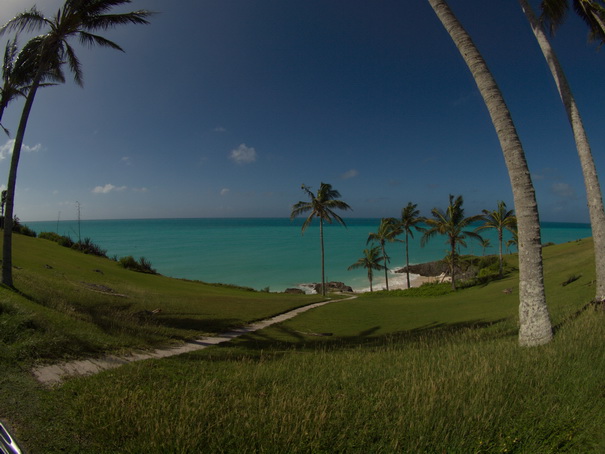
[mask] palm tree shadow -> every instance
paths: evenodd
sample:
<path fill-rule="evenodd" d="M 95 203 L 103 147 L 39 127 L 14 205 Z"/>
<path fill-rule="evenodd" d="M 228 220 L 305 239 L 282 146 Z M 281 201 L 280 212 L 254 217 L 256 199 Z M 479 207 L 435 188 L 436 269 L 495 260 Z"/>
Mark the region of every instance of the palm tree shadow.
<path fill-rule="evenodd" d="M 237 341 L 221 345 L 221 348 L 230 349 L 230 348 L 252 352 L 257 351 L 335 351 L 361 347 L 368 348 L 379 348 L 400 343 L 407 344 L 419 343 L 431 345 L 436 345 L 445 342 L 454 335 L 469 330 L 480 330 L 509 322 L 510 318 L 503 318 L 493 321 L 475 320 L 453 323 L 433 323 L 409 330 L 379 335 L 374 334 L 380 330 L 381 326 L 375 326 L 351 336 L 332 336 L 327 333 L 301 333 L 282 324 L 242 336 Z M 504 326 L 491 332 L 487 330 L 482 333 L 481 340 L 492 340 L 497 338 L 514 337 L 517 333 L 515 328 Z"/>

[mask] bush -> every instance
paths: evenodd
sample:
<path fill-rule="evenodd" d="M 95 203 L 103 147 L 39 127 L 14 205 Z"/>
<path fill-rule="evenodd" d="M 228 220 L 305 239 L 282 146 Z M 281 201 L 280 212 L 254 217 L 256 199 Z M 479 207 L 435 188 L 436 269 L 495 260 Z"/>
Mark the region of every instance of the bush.
<path fill-rule="evenodd" d="M 128 269 L 139 272 L 153 274 L 157 274 L 157 270 L 153 269 L 150 261 L 143 257 L 140 258 L 138 262 L 131 256 L 127 256 L 119 259 L 119 263 L 123 268 Z"/>
<path fill-rule="evenodd" d="M 32 237 L 36 237 L 36 232 L 31 229 L 27 226 L 23 224 L 21 224 L 19 218 L 15 217 L 13 223 L 13 227 L 12 231 L 15 233 L 23 235 Z"/>
<path fill-rule="evenodd" d="M 84 240 L 73 244 L 71 248 L 82 252 L 87 254 L 94 255 L 102 257 L 106 257 L 106 250 L 102 249 L 97 245 L 89 238 L 85 238 Z"/>
<path fill-rule="evenodd" d="M 41 232 L 38 237 L 44 239 L 55 242 L 64 247 L 70 248 L 74 245 L 74 241 L 70 237 L 66 236 L 62 236 L 56 233 L 52 232 Z"/>

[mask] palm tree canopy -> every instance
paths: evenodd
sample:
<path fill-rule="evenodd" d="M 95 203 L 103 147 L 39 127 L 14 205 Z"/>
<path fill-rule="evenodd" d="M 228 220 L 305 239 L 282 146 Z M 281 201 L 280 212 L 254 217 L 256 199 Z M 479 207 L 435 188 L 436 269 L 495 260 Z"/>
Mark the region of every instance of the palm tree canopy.
<path fill-rule="evenodd" d="M 34 7 L 29 10 L 17 15 L 0 28 L 0 36 L 9 31 L 19 32 L 24 31 L 30 32 L 44 28 L 48 29 L 47 33 L 38 37 L 41 43 L 39 50 L 39 69 L 45 72 L 49 66 L 60 66 L 60 63 L 67 62 L 77 84 L 82 86 L 83 82 L 81 65 L 73 48 L 68 41 L 72 36 L 78 38 L 81 44 L 91 47 L 97 45 L 123 51 L 119 45 L 105 38 L 94 33 L 98 31 L 129 23 L 138 24 L 148 24 L 147 18 L 153 13 L 143 10 L 117 14 L 105 14 L 114 7 L 130 3 L 132 0 L 66 0 L 63 6 L 52 19 L 47 18 Z"/>
<path fill-rule="evenodd" d="M 516 228 L 517 221 L 513 210 L 507 210 L 506 204 L 502 201 L 498 202 L 498 209 L 495 211 L 483 210 L 482 220 L 485 221 L 483 225 L 476 228 L 476 231 L 493 228 L 501 232 L 505 229 L 513 232 Z"/>
<path fill-rule="evenodd" d="M 413 204 L 412 202 L 409 202 L 408 205 L 402 208 L 400 221 L 398 219 L 397 226 L 400 233 L 405 233 L 413 238 L 413 233 L 412 228 L 418 231 L 422 231 L 423 229 L 417 225 L 421 223 L 426 219 L 420 217 L 420 212 L 417 208 L 417 204 Z"/>
<path fill-rule="evenodd" d="M 602 0 L 571 0 L 576 13 L 588 26 L 591 39 L 605 43 L 605 2 Z M 540 7 L 542 11 L 542 19 L 548 26 L 552 34 L 562 24 L 570 8 L 569 0 L 542 0 Z"/>
<path fill-rule="evenodd" d="M 341 196 L 337 190 L 333 189 L 331 185 L 322 182 L 316 194 L 313 193 L 309 187 L 303 184 L 301 189 L 309 196 L 310 202 L 300 201 L 293 206 L 290 219 L 293 219 L 299 215 L 309 212 L 311 212 L 302 225 L 302 233 L 311 223 L 313 218 L 317 217 L 330 223 L 334 220 L 346 227 L 346 225 L 342 218 L 333 211 L 336 209 L 345 210 L 351 210 L 351 207 L 346 203 L 337 199 Z"/>
<path fill-rule="evenodd" d="M 369 270 L 380 270 L 384 269 L 384 265 L 380 263 L 385 258 L 382 256 L 380 256 L 380 246 L 375 246 L 369 249 L 364 249 L 363 254 L 365 255 L 360 258 L 354 263 L 348 267 L 348 270 L 356 269 L 361 268 L 365 268 Z"/>
<path fill-rule="evenodd" d="M 461 195 L 456 198 L 450 194 L 448 207 L 445 212 L 437 208 L 433 208 L 432 213 L 434 219 L 428 218 L 424 221 L 430 226 L 426 229 L 421 241 L 421 245 L 425 245 L 428 240 L 437 234 L 446 235 L 448 240 L 455 239 L 457 243 L 465 246 L 464 237 L 471 237 L 481 241 L 481 236 L 473 231 L 465 230 L 469 225 L 482 219 L 482 215 L 477 215 L 464 218 L 463 199 Z"/>
<path fill-rule="evenodd" d="M 391 242 L 396 241 L 395 238 L 399 233 L 397 229 L 398 221 L 394 218 L 382 218 L 377 232 L 373 232 L 368 235 L 367 244 L 373 241 L 377 241 L 380 245 L 384 246 L 385 242 Z M 385 258 L 388 262 L 389 259 L 385 251 Z"/>

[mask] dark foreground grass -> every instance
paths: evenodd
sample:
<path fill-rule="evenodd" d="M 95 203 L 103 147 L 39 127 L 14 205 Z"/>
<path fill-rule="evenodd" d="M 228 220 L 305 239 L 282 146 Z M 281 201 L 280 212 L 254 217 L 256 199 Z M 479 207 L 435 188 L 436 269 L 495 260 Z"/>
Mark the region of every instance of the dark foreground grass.
<path fill-rule="evenodd" d="M 515 275 L 491 284 L 441 296 L 407 297 L 382 294 L 330 305 L 304 314 L 288 322 L 239 339 L 226 345 L 178 357 L 135 363 L 91 377 L 73 379 L 51 391 L 38 386 L 28 372 L 29 356 L 17 363 L 7 356 L 0 357 L 6 367 L 0 377 L 0 417 L 11 422 L 20 441 L 33 453 L 72 452 L 99 453 L 232 452 L 301 453 L 366 452 L 504 453 L 605 452 L 605 345 L 605 314 L 586 305 L 594 291 L 590 240 L 545 248 L 546 281 L 550 308 L 557 329 L 554 341 L 546 346 L 524 350 L 516 345 L 518 295 Z M 3 341 L 15 352 L 22 351 L 39 331 L 20 302 L 38 303 L 14 299 L 1 306 L 0 323 L 20 325 Z M 76 331 L 70 317 L 63 323 L 46 316 L 45 340 Z M 137 276 L 132 282 L 122 284 L 118 291 L 136 295 L 143 279 Z M 175 283 L 172 290 L 186 299 L 188 294 Z M 65 318 L 68 314 L 48 305 L 44 308 Z M 572 272 L 581 278 L 562 286 Z M 231 288 L 234 306 L 241 294 Z M 97 326 L 76 318 L 83 326 Z"/>

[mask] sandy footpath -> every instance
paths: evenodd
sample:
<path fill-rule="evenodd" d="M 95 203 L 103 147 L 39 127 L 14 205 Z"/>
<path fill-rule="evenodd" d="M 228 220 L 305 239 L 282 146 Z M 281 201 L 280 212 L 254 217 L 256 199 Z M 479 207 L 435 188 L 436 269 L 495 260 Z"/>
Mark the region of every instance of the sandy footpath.
<path fill-rule="evenodd" d="M 298 308 L 271 318 L 259 321 L 238 329 L 223 333 L 213 337 L 205 337 L 174 347 L 132 353 L 122 356 L 110 355 L 98 358 L 78 360 L 35 368 L 32 372 L 38 381 L 47 386 L 57 385 L 69 377 L 91 375 L 106 370 L 119 367 L 124 364 L 136 361 L 169 357 L 202 349 L 225 342 L 244 335 L 290 319 L 301 313 L 334 302 L 356 298 L 356 295 L 338 300 L 331 300 L 312 304 Z"/>

